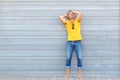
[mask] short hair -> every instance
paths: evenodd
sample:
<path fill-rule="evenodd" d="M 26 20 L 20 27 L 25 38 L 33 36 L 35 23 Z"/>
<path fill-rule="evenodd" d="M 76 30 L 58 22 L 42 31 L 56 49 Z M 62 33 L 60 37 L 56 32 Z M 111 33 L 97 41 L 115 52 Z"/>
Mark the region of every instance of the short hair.
<path fill-rule="evenodd" d="M 72 10 L 69 10 L 67 13 L 67 17 L 69 20 L 69 12 L 72 12 L 73 14 Z"/>
<path fill-rule="evenodd" d="M 70 10 L 67 12 L 67 16 L 70 14 L 68 13 L 73 11 L 72 10 Z"/>

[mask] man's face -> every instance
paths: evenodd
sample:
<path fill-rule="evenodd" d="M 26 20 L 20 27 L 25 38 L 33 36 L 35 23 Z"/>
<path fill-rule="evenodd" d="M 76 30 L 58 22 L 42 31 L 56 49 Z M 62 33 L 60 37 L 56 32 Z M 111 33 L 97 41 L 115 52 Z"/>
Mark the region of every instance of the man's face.
<path fill-rule="evenodd" d="M 69 12 L 68 15 L 69 19 L 73 19 L 74 17 L 74 13 L 73 12 Z"/>

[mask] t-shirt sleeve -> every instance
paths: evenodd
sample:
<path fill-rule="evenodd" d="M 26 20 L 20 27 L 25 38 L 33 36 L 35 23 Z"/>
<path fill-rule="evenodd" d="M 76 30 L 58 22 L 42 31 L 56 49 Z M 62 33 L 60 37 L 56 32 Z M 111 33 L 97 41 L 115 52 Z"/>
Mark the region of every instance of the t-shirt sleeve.
<path fill-rule="evenodd" d="M 65 27 L 68 23 L 68 20 L 66 20 L 65 25 Z"/>

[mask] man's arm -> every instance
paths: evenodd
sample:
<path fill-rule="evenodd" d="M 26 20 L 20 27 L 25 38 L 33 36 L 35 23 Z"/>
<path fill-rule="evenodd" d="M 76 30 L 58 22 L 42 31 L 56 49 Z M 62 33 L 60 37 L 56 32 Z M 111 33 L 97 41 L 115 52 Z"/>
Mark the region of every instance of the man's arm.
<path fill-rule="evenodd" d="M 67 16 L 67 14 L 65 14 L 60 16 L 59 17 L 59 18 L 64 25 L 66 24 L 66 19 L 65 19 Z"/>
<path fill-rule="evenodd" d="M 78 11 L 71 11 L 75 14 L 77 14 L 77 18 L 79 22 L 82 20 L 82 12 Z"/>

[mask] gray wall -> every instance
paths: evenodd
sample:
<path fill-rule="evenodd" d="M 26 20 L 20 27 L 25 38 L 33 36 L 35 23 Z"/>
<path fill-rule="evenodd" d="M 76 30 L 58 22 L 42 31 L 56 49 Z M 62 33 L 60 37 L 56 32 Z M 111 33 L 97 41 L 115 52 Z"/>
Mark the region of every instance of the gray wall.
<path fill-rule="evenodd" d="M 83 72 L 84 76 L 95 77 L 120 77 L 120 52 L 119 45 L 120 37 L 119 30 L 120 32 L 119 21 L 119 0 L 0 0 L 0 73 L 14 74 L 29 75 L 64 75 L 65 73 L 65 62 L 66 56 L 65 58 L 66 50 L 65 52 L 66 46 L 67 34 L 65 28 L 61 23 L 58 18 L 58 16 L 63 14 L 67 12 L 69 9 L 82 11 L 83 15 L 82 26 L 82 31 L 83 39 L 82 43 L 83 49 Z M 77 75 L 76 62 L 76 58 L 74 53 L 72 63 L 72 70 L 71 74 L 73 75 Z"/>

